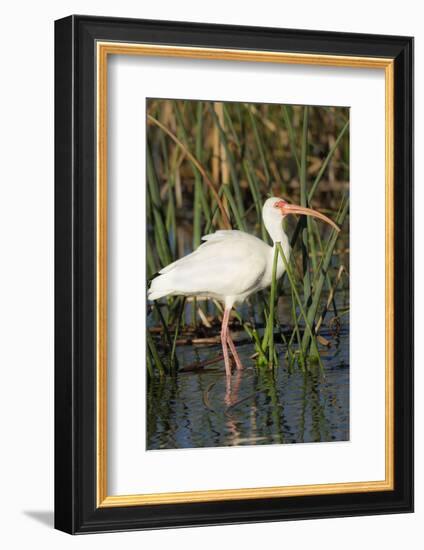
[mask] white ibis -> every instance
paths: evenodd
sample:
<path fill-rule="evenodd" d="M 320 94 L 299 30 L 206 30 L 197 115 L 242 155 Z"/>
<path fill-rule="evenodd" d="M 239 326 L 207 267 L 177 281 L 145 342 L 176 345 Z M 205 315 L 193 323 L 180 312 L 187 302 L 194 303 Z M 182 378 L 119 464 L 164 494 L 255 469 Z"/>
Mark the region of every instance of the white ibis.
<path fill-rule="evenodd" d="M 203 297 L 216 299 L 225 305 L 221 331 L 221 337 L 227 381 L 231 376 L 228 346 L 233 356 L 238 370 L 243 368 L 228 328 L 230 313 L 233 306 L 241 303 L 250 295 L 271 285 L 274 254 L 276 243 L 281 243 L 286 259 L 290 254 L 289 240 L 283 229 L 282 221 L 288 214 L 296 214 L 313 216 L 326 222 L 339 231 L 339 227 L 330 219 L 321 213 L 312 209 L 290 204 L 279 198 L 274 197 L 266 200 L 262 209 L 263 222 L 274 244 L 270 246 L 258 238 L 240 230 L 219 230 L 202 238 L 204 242 L 195 251 L 163 268 L 152 282 L 148 292 L 148 299 L 156 300 L 162 297 L 175 295 Z M 279 256 L 277 266 L 277 278 L 281 277 L 285 270 L 283 261 Z"/>

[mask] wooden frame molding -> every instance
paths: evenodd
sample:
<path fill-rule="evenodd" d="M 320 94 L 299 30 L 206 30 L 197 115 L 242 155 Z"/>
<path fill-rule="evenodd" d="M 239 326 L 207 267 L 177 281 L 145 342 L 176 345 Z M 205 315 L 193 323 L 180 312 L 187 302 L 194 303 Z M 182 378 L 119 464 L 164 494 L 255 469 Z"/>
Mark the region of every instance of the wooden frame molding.
<path fill-rule="evenodd" d="M 141 506 L 152 504 L 168 504 L 247 499 L 350 493 L 393 490 L 394 486 L 394 270 L 394 73 L 394 60 L 385 58 L 309 54 L 157 45 L 98 41 L 96 45 L 97 59 L 97 507 Z M 225 60 L 358 68 L 381 69 L 385 71 L 385 98 L 386 152 L 385 163 L 386 193 L 385 197 L 386 229 L 386 316 L 385 422 L 385 480 L 342 483 L 235 489 L 109 496 L 107 489 L 107 291 L 107 69 L 109 55 L 130 55 Z"/>

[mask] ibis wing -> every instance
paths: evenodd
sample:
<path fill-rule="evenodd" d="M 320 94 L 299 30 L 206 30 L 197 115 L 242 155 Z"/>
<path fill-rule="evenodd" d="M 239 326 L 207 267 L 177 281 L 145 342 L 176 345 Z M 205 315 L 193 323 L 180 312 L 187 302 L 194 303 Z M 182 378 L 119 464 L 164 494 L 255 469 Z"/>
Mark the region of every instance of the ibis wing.
<path fill-rule="evenodd" d="M 225 296 L 237 295 L 254 290 L 262 278 L 267 268 L 267 245 L 255 237 L 239 231 L 219 231 L 205 237 L 206 242 L 194 252 L 164 268 L 162 272 L 169 280 L 176 292 L 191 294 L 213 294 Z"/>
<path fill-rule="evenodd" d="M 212 251 L 210 247 L 222 242 L 222 246 L 226 246 L 230 247 L 236 245 L 236 243 L 244 245 L 243 244 L 259 247 L 263 247 L 267 248 L 267 245 L 262 241 L 254 236 L 238 230 L 218 230 L 214 233 L 205 235 L 202 238 L 203 243 L 193 252 L 167 265 L 159 271 L 160 275 L 165 274 L 186 263 L 192 261 L 201 254 L 205 256 L 206 251 L 208 252 Z M 216 251 L 216 247 L 214 247 L 214 251 Z"/>

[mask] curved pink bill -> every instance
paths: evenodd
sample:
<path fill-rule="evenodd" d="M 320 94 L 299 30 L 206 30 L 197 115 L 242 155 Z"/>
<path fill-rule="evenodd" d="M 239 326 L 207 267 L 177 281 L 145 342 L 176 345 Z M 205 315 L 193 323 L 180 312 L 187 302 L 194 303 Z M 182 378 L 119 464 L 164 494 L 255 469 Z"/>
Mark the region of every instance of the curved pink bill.
<path fill-rule="evenodd" d="M 310 216 L 317 218 L 325 222 L 330 225 L 338 232 L 340 232 L 339 226 L 332 220 L 323 214 L 313 209 L 296 205 L 289 204 L 283 200 L 276 203 L 275 206 L 279 208 L 283 215 L 294 214 Z"/>

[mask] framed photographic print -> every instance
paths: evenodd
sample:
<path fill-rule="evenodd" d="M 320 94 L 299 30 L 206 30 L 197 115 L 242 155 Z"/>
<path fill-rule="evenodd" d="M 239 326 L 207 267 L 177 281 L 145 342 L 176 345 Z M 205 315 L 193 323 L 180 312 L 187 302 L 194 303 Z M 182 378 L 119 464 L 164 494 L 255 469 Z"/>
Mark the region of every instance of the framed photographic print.
<path fill-rule="evenodd" d="M 404 512 L 413 510 L 413 208 L 413 38 L 78 16 L 70 16 L 55 23 L 55 344 L 55 525 L 60 530 L 77 533 Z"/>

